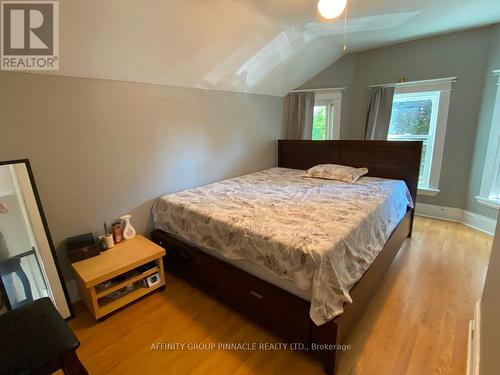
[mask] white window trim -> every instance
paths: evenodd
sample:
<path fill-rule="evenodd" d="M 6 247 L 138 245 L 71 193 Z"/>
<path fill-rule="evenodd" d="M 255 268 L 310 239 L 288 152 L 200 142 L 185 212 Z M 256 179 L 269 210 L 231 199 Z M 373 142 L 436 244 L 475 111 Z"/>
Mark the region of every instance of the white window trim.
<path fill-rule="evenodd" d="M 425 188 L 418 188 L 417 190 L 417 194 L 423 196 L 437 196 L 440 192 L 440 190 L 439 189 Z"/>
<path fill-rule="evenodd" d="M 452 88 L 452 84 L 456 81 L 457 77 L 451 77 L 442 79 L 419 81 L 412 82 L 395 85 L 395 94 L 407 94 L 423 92 L 440 91 L 439 104 L 437 110 L 436 126 L 430 171 L 429 183 L 427 187 L 420 187 L 417 193 L 421 195 L 436 196 L 439 192 L 439 183 L 443 157 L 446 132 L 448 121 L 449 107 Z"/>
<path fill-rule="evenodd" d="M 478 203 L 486 207 L 492 208 L 498 210 L 500 207 L 500 202 L 495 201 L 488 198 L 484 198 L 480 196 L 476 196 L 475 198 Z"/>
<path fill-rule="evenodd" d="M 326 90 L 316 91 L 315 105 L 327 105 L 326 121 L 327 119 L 327 129 L 326 140 L 340 140 L 341 111 L 342 99 L 342 94 L 343 88 L 340 89 L 330 89 Z M 332 105 L 334 109 L 334 114 L 333 119 L 331 115 L 332 111 L 331 112 Z"/>
<path fill-rule="evenodd" d="M 492 185 L 496 179 L 496 173 L 500 172 L 491 173 L 497 163 L 497 159 L 500 148 L 500 106 L 498 103 L 500 100 L 500 70 L 494 70 L 493 75 L 497 77 L 497 90 L 495 100 L 496 106 L 495 104 L 487 151 L 479 196 L 476 196 L 476 199 L 479 204 L 499 210 L 500 205 L 499 201 L 490 199 L 491 189 L 492 191 Z"/>

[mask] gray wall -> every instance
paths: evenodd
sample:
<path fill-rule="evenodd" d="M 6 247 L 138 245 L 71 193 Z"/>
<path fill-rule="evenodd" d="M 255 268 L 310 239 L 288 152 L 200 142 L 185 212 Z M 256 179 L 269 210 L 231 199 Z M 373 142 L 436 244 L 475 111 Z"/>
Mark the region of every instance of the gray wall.
<path fill-rule="evenodd" d="M 480 188 L 489 137 L 494 109 L 497 89 L 496 84 L 499 78 L 492 75 L 492 71 L 500 68 L 500 24 L 490 29 L 489 42 L 490 49 L 487 58 L 486 68 L 484 74 L 484 86 L 482 94 L 482 101 L 479 116 L 479 120 L 471 169 L 468 193 L 465 206 L 466 209 L 487 216 L 495 218 L 498 210 L 496 210 L 479 205 L 474 198 L 480 193 Z"/>
<path fill-rule="evenodd" d="M 489 52 L 492 47 L 490 37 L 493 27 L 478 29 L 442 35 L 346 55 L 299 88 L 347 87 L 342 104 L 341 139 L 362 139 L 364 135 L 365 120 L 369 101 L 368 86 L 374 84 L 397 82 L 401 74 L 409 81 L 458 76 L 459 80 L 454 86 L 451 98 L 443 162 L 439 187 L 441 191 L 436 197 L 418 197 L 419 202 L 459 208 L 463 208 L 468 197 L 469 175 L 474 148 L 474 142 L 483 92 L 483 85 Z M 493 212 L 481 212 L 491 217 L 496 217 Z"/>
<path fill-rule="evenodd" d="M 60 244 L 66 237 L 90 231 L 101 230 L 103 221 L 110 222 L 122 214 L 129 213 L 133 215 L 132 223 L 139 232 L 146 233 L 151 229 L 150 209 L 156 199 L 164 194 L 271 167 L 275 164 L 275 140 L 282 137 L 282 98 L 265 96 L 179 88 L 112 81 L 2 72 L 0 76 L 0 160 L 23 158 L 30 159 L 52 235 L 60 257 L 66 279 L 73 279 Z"/>

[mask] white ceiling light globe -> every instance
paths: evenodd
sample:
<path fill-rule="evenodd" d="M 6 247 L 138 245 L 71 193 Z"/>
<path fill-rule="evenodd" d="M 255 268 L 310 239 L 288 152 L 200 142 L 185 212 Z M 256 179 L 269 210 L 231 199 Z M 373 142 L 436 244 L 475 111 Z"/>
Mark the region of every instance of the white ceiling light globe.
<path fill-rule="evenodd" d="M 318 10 L 322 17 L 329 19 L 333 19 L 341 15 L 345 8 L 346 8 L 347 0 L 319 0 L 318 5 Z"/>

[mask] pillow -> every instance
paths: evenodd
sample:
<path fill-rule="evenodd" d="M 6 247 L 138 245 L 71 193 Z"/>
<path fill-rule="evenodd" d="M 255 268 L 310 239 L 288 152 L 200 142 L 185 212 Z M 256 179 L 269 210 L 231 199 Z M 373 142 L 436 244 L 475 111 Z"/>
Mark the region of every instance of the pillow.
<path fill-rule="evenodd" d="M 332 164 L 321 164 L 313 167 L 307 170 L 304 176 L 307 177 L 327 179 L 333 180 L 337 180 L 350 183 L 355 183 L 359 178 L 368 173 L 368 168 L 356 168 L 347 166 Z"/>

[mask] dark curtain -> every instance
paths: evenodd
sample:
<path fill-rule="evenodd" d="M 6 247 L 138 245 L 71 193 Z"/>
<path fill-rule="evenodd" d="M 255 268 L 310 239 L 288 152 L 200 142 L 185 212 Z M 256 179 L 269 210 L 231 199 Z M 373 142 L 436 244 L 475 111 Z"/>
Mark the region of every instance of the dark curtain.
<path fill-rule="evenodd" d="M 373 89 L 372 95 L 368 112 L 365 133 L 365 140 L 386 140 L 388 134 L 391 116 L 395 87 L 379 87 Z"/>
<path fill-rule="evenodd" d="M 303 139 L 310 140 L 312 137 L 312 133 L 314 110 L 315 96 L 315 92 L 304 92 L 300 93 L 293 93 L 288 95 L 285 99 L 285 120 L 287 135 L 287 139 Z"/>

